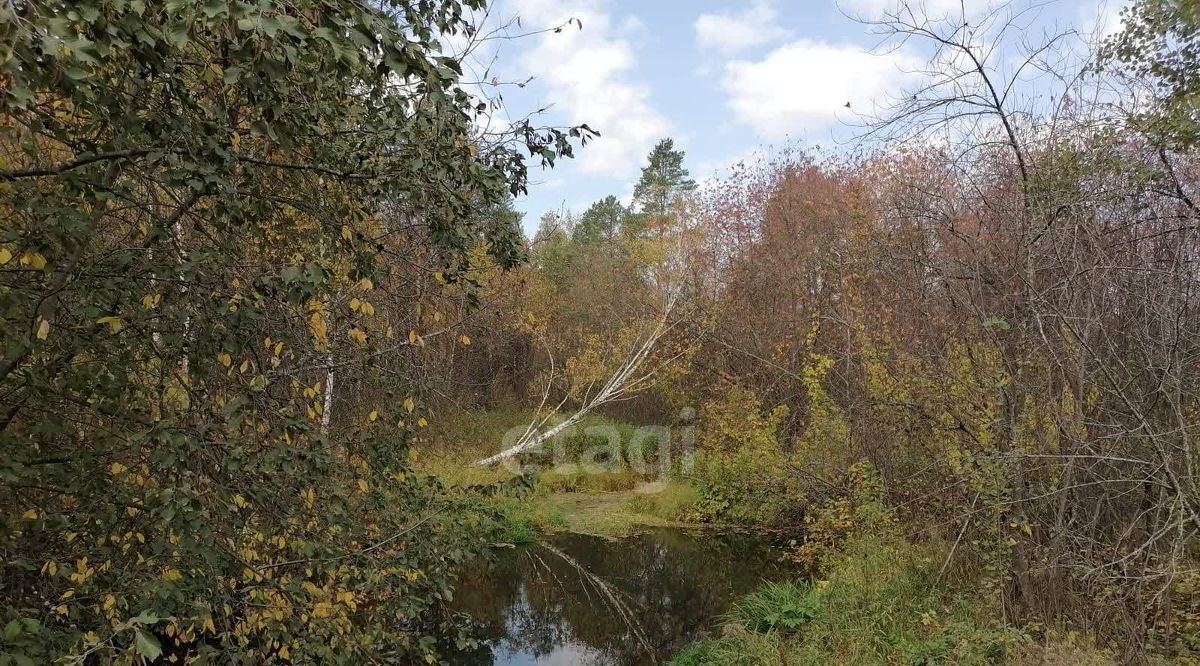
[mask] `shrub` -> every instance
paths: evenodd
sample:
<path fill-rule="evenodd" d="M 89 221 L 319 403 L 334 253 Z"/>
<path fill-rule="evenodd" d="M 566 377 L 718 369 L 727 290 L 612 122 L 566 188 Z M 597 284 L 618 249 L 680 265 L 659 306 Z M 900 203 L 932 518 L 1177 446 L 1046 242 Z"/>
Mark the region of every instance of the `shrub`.
<path fill-rule="evenodd" d="M 815 572 L 826 558 L 836 553 L 842 544 L 854 534 L 875 533 L 892 529 L 894 524 L 894 513 L 884 505 L 882 488 L 877 471 L 869 463 L 861 462 L 852 466 L 846 480 L 848 491 L 844 495 L 830 498 L 812 508 L 805 516 L 805 530 L 802 541 L 794 546 L 784 557 L 810 570 Z"/>
<path fill-rule="evenodd" d="M 690 475 L 702 496 L 687 517 L 694 520 L 725 520 L 742 523 L 772 523 L 785 507 L 801 500 L 791 486 L 787 460 L 778 441 L 779 426 L 788 414 L 786 407 L 777 407 L 764 417 L 758 398 L 751 392 L 738 386 L 730 386 L 719 396 L 704 405 L 697 434 L 698 452 L 692 457 Z"/>

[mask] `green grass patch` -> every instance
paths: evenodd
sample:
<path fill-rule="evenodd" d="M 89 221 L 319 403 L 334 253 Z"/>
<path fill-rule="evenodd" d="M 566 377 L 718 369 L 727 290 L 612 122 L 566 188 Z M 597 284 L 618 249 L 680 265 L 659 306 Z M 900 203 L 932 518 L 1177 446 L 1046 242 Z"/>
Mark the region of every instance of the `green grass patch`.
<path fill-rule="evenodd" d="M 615 537 L 627 535 L 649 526 L 677 525 L 701 497 L 694 487 L 685 483 L 650 484 L 658 475 L 634 471 L 629 460 L 654 460 L 651 448 L 658 445 L 651 439 L 634 440 L 635 427 L 603 416 L 589 416 L 568 435 L 546 444 L 543 449 L 522 457 L 522 464 L 540 468 L 533 489 L 520 495 L 495 488 L 515 478 L 506 466 L 476 467 L 472 461 L 499 451 L 503 443 L 504 433 L 527 424 L 533 415 L 523 410 L 441 413 L 412 454 L 412 464 L 418 471 L 438 477 L 448 488 L 480 489 L 485 502 L 499 510 L 502 525 L 497 534 L 497 542 L 522 543 L 536 539 L 538 534 L 565 531 Z"/>
<path fill-rule="evenodd" d="M 820 593 L 806 585 L 802 585 L 792 582 L 768 582 L 739 600 L 725 616 L 725 622 L 735 624 L 751 632 L 766 633 L 773 631 L 795 632 L 816 618 L 821 607 L 822 600 Z"/>
<path fill-rule="evenodd" d="M 669 481 L 655 492 L 640 492 L 636 494 L 629 500 L 627 509 L 635 513 L 645 514 L 670 521 L 679 521 L 689 514 L 693 508 L 701 498 L 700 492 L 690 484 L 676 481 Z"/>
<path fill-rule="evenodd" d="M 624 491 L 631 490 L 642 480 L 642 476 L 630 470 L 622 469 L 599 471 L 586 471 L 575 465 L 565 465 L 539 475 L 539 487 L 549 493 L 590 493 Z"/>
<path fill-rule="evenodd" d="M 494 500 L 500 511 L 501 520 L 498 532 L 495 538 L 496 542 L 519 544 L 534 542 L 540 534 L 561 531 L 569 528 L 567 517 L 561 506 L 545 497 L 534 498 L 498 498 Z"/>
<path fill-rule="evenodd" d="M 777 663 L 830 664 L 1004 664 L 1023 640 L 1020 634 L 1001 625 L 998 618 L 977 596 L 957 595 L 936 584 L 937 564 L 931 548 L 915 546 L 893 536 L 857 536 L 825 567 L 824 578 L 810 585 L 780 583 L 768 584 L 743 598 L 726 615 L 722 636 L 692 647 L 671 663 L 679 665 Z"/>
<path fill-rule="evenodd" d="M 762 666 L 768 664 L 782 664 L 799 663 L 788 660 L 787 648 L 777 634 L 764 634 L 746 631 L 735 626 L 726 629 L 723 636 L 694 644 L 669 662 L 670 666 Z"/>
<path fill-rule="evenodd" d="M 481 483 L 510 474 L 501 466 L 478 468 L 471 463 L 502 450 L 536 416 L 531 410 L 441 411 L 411 450 L 411 462 L 419 469 L 436 474 L 448 483 L 458 485 Z M 605 473 L 617 473 L 632 467 L 629 463 L 642 461 L 643 450 L 653 446 L 655 442 L 635 439 L 636 426 L 601 415 L 590 415 L 561 435 L 520 456 L 520 462 L 540 468 L 546 476 L 601 476 Z M 577 468 L 576 473 L 560 469 Z M 551 419 L 546 426 L 552 426 L 557 420 Z M 645 453 L 653 461 L 653 452 Z"/>

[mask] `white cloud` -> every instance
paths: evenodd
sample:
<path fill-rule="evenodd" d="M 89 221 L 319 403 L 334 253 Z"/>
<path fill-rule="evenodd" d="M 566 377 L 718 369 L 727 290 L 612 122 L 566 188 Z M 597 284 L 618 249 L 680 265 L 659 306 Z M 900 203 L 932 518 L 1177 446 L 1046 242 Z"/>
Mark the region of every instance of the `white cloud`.
<path fill-rule="evenodd" d="M 776 25 L 778 16 L 772 2 L 765 0 L 757 0 L 744 11 L 736 14 L 701 14 L 694 23 L 697 42 L 701 48 L 715 49 L 725 56 L 745 49 L 770 43 L 786 37 L 788 33 Z"/>
<path fill-rule="evenodd" d="M 572 17 L 582 22 L 582 29 L 574 25 L 539 35 L 521 56 L 520 65 L 526 73 L 534 75 L 547 88 L 545 96 L 569 124 L 586 123 L 602 136 L 577 153 L 579 166 L 585 173 L 616 178 L 628 178 L 636 175 L 643 157 L 657 140 L 668 133 L 670 124 L 651 104 L 649 87 L 632 77 L 637 68 L 637 56 L 627 36 L 642 29 L 638 21 L 626 19 L 616 26 L 601 0 L 515 0 L 513 4 L 518 14 L 524 17 L 525 30 L 563 24 Z"/>
<path fill-rule="evenodd" d="M 911 65 L 911 57 L 899 51 L 883 56 L 871 54 L 856 46 L 827 44 L 819 41 L 799 40 L 777 48 L 760 61 L 735 61 L 726 63 L 722 87 L 729 98 L 729 105 L 738 121 L 750 125 L 765 139 L 774 140 L 827 126 L 842 118 L 850 119 L 855 111 L 872 111 L 887 93 L 896 91 L 903 79 L 901 67 Z M 848 101 L 852 109 L 844 108 Z"/>

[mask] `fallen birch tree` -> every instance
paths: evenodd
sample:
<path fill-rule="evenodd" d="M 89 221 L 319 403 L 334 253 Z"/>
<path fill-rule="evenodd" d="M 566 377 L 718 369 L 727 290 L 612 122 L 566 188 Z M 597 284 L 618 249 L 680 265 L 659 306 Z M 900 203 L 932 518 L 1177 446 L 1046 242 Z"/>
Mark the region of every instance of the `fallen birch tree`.
<path fill-rule="evenodd" d="M 474 462 L 475 466 L 490 466 L 512 458 L 537 446 L 576 425 L 592 412 L 604 405 L 628 397 L 647 386 L 664 366 L 676 358 L 669 358 L 651 368 L 644 368 L 663 336 L 675 326 L 672 315 L 678 304 L 682 285 L 676 282 L 668 286 L 662 309 L 652 328 L 633 349 L 593 396 L 590 390 L 586 392 L 579 408 L 563 420 L 552 426 L 546 428 L 571 395 L 565 396 L 555 409 L 546 413 L 545 408 L 552 389 L 554 368 L 551 364 L 551 377 L 545 386 L 537 417 L 532 420 L 514 444 L 500 452 Z"/>

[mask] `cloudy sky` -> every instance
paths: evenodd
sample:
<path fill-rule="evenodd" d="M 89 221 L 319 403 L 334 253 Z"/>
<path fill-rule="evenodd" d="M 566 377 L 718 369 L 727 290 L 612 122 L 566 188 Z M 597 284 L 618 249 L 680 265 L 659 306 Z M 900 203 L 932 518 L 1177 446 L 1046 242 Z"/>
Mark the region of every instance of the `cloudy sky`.
<path fill-rule="evenodd" d="M 757 151 L 789 144 L 835 148 L 853 135 L 854 112 L 868 109 L 905 85 L 904 70 L 921 57 L 909 47 L 879 55 L 878 38 L 849 15 L 876 15 L 893 0 L 503 0 L 494 7 L 489 23 L 498 28 L 519 15 L 521 24 L 509 23 L 506 33 L 513 39 L 495 40 L 475 52 L 475 68 L 501 83 L 488 92 L 503 94 L 507 116 L 520 117 L 550 105 L 538 118 L 540 123 L 559 125 L 585 122 L 602 133 L 601 138 L 552 170 L 534 169 L 530 195 L 518 201 L 518 208 L 526 213 L 525 228 L 531 233 L 543 211 L 565 208 L 580 211 L 594 200 L 613 193 L 627 200 L 650 147 L 660 138 L 670 136 L 687 154 L 687 165 L 696 179 L 709 177 Z M 1029 29 L 1056 30 L 1072 26 L 1084 31 L 1107 31 L 1119 26 L 1120 0 L 1048 0 Z M 986 10 L 989 0 L 916 0 L 931 16 L 961 13 L 963 1 L 968 15 Z M 536 32 L 573 19 L 580 21 L 560 31 Z M 503 84 L 534 78 L 522 88 Z"/>

